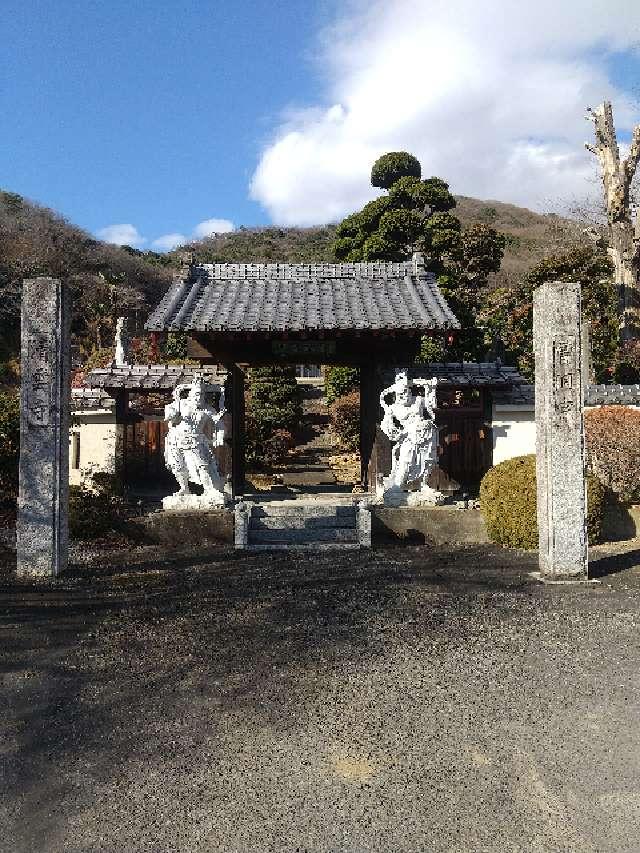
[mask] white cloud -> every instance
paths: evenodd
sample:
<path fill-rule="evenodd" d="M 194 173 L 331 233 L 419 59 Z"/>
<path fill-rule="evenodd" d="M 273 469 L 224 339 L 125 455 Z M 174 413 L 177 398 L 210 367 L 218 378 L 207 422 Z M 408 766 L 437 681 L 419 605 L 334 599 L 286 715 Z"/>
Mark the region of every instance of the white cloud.
<path fill-rule="evenodd" d="M 185 235 L 178 233 L 169 233 L 156 238 L 151 244 L 152 248 L 156 249 L 161 252 L 167 252 L 172 250 L 188 241 L 188 239 Z"/>
<path fill-rule="evenodd" d="M 162 235 L 152 241 L 150 246 L 160 252 L 168 252 L 183 244 L 187 243 L 192 239 L 202 239 L 214 233 L 228 233 L 235 229 L 234 223 L 228 219 L 218 218 L 211 218 L 196 224 L 190 237 L 181 233 L 173 232 Z M 135 226 L 131 224 L 114 224 L 101 229 L 96 232 L 98 237 L 106 242 L 118 245 L 128 245 L 139 248 L 148 242 L 146 238 L 142 237 Z"/>
<path fill-rule="evenodd" d="M 103 228 L 97 231 L 97 236 L 106 242 L 118 245 L 128 245 L 134 247 L 140 247 L 146 243 L 146 238 L 140 235 L 136 227 L 128 222 L 121 224 L 114 224 Z"/>
<path fill-rule="evenodd" d="M 215 233 L 227 233 L 234 230 L 234 223 L 227 219 L 212 218 L 203 221 L 196 225 L 193 231 L 193 237 L 197 239 L 201 239 Z"/>
<path fill-rule="evenodd" d="M 584 119 L 586 107 L 612 98 L 619 128 L 629 128 L 634 114 L 629 98 L 608 80 L 605 53 L 636 49 L 640 40 L 640 5 L 627 0 L 539 0 L 531 5 L 508 0 L 374 0 L 350 0 L 347 13 L 322 35 L 319 60 L 326 76 L 326 99 L 323 105 L 288 113 L 262 154 L 251 183 L 251 196 L 263 204 L 277 224 L 312 224 L 339 219 L 379 193 L 369 183 L 371 164 L 385 150 L 409 150 L 420 158 L 425 176 L 438 175 L 448 180 L 454 192 L 485 198 L 495 198 L 543 209 L 595 191 L 593 157 L 583 150 L 583 142 L 592 137 L 592 128 Z"/>

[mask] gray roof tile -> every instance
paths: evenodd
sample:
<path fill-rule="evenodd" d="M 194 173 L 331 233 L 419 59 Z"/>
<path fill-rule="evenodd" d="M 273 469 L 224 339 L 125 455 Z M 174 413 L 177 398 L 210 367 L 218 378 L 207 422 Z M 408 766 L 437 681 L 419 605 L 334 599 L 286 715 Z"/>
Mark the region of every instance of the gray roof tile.
<path fill-rule="evenodd" d="M 460 327 L 439 289 L 434 274 L 417 271 L 412 262 L 379 262 L 364 264 L 206 264 L 192 267 L 188 279 L 175 281 L 148 320 L 146 328 L 153 331 L 174 330 L 197 331 L 293 331 L 343 329 L 454 329 Z"/>
<path fill-rule="evenodd" d="M 206 382 L 217 384 L 223 383 L 227 375 L 220 372 L 215 365 L 201 367 L 189 364 L 153 365 L 133 364 L 135 365 L 112 366 L 92 370 L 84 379 L 84 384 L 90 388 L 117 390 L 171 390 L 178 384 L 192 382 L 196 377 L 200 377 Z"/>
<path fill-rule="evenodd" d="M 478 363 L 472 362 L 447 362 L 443 363 L 426 363 L 405 368 L 410 379 L 437 377 L 441 384 L 447 386 L 489 386 L 502 389 L 515 389 L 526 385 L 526 381 L 516 368 L 503 365 L 499 362 Z M 391 384 L 395 375 L 396 371 L 404 368 L 389 368 L 383 372 L 383 379 Z"/>
<path fill-rule="evenodd" d="M 589 406 L 604 405 L 640 405 L 640 385 L 636 384 L 625 385 L 619 384 L 606 385 L 601 384 L 599 385 L 592 385 L 588 387 L 585 397 L 585 404 Z"/>

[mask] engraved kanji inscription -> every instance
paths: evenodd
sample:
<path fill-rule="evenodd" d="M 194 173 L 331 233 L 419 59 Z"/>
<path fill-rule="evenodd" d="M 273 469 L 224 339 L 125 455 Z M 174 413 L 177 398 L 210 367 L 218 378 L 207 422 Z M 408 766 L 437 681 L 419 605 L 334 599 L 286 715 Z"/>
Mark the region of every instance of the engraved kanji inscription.
<path fill-rule="evenodd" d="M 27 343 L 26 385 L 27 391 L 27 420 L 30 426 L 46 426 L 50 425 L 51 409 L 51 395 L 53 338 L 51 334 L 30 333 Z"/>
<path fill-rule="evenodd" d="M 578 412 L 577 386 L 576 341 L 574 335 L 553 340 L 553 422 L 555 427 L 572 426 L 574 414 Z"/>

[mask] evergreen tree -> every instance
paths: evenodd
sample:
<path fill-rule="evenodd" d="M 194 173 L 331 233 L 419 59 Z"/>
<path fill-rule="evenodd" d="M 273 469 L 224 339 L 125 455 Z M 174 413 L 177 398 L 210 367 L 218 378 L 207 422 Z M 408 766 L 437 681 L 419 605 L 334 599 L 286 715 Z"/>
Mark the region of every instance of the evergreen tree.
<path fill-rule="evenodd" d="M 490 273 L 499 271 L 506 239 L 488 225 L 475 225 L 465 231 L 452 211 L 456 204 L 447 183 L 438 177 L 421 180 L 421 168 L 418 159 L 407 152 L 391 152 L 379 158 L 372 167 L 372 185 L 387 190 L 385 194 L 366 204 L 362 210 L 345 218 L 335 231 L 334 254 L 338 261 L 354 262 L 380 260 L 399 261 L 408 259 L 415 250 L 424 253 L 427 269 L 436 274 L 445 297 L 461 323 L 462 329 L 453 345 L 446 351 L 446 357 L 458 360 L 481 358 L 486 347 L 484 332 L 476 323 Z M 425 341 L 424 352 L 426 358 L 445 357 L 444 349 L 430 341 Z"/>

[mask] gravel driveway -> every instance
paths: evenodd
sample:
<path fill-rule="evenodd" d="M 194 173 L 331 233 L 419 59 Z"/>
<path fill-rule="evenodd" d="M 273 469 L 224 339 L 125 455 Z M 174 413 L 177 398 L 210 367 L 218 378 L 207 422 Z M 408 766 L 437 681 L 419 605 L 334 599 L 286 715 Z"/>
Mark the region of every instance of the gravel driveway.
<path fill-rule="evenodd" d="M 421 851 L 640 851 L 640 541 L 617 548 L 592 549 L 599 585 L 548 587 L 529 580 L 535 556 L 491 548 L 400 547 L 362 552 L 245 555 L 221 547 L 163 555 L 155 548 L 85 553 L 61 582 L 19 584 L 5 571 L 0 583 L 0 642 L 3 653 L 0 723 L 0 850 L 88 853 L 92 851 L 287 851 L 338 853 Z"/>

